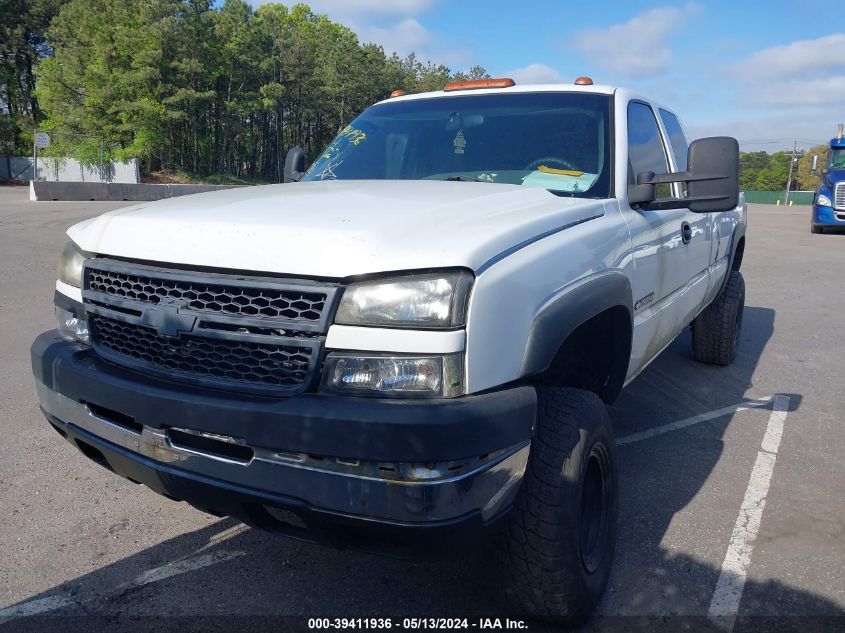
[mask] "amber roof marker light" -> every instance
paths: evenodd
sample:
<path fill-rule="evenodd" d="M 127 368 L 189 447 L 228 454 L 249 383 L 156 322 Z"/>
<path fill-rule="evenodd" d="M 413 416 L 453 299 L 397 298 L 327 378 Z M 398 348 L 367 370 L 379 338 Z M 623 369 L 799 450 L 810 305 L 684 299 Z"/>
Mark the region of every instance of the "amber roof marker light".
<path fill-rule="evenodd" d="M 398 96 L 403 96 L 407 93 L 404 90 L 400 89 L 396 89 L 389 93 L 389 98 L 400 97 Z"/>
<path fill-rule="evenodd" d="M 498 78 L 496 79 L 486 79 L 476 80 L 456 81 L 447 83 L 443 89 L 446 92 L 450 91 L 479 89 L 492 88 L 505 88 L 515 86 L 514 80 L 510 78 Z"/>
<path fill-rule="evenodd" d="M 589 77 L 585 76 L 581 76 L 575 79 L 574 84 L 576 85 L 593 85 L 593 80 Z"/>

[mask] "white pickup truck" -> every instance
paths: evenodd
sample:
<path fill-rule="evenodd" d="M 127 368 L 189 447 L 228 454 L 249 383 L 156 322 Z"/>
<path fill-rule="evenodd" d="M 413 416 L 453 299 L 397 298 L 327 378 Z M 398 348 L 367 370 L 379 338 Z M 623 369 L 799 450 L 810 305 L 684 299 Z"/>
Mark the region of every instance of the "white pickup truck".
<path fill-rule="evenodd" d="M 690 325 L 695 359 L 728 365 L 737 353 L 745 289 L 739 269 L 745 244 L 745 206 L 738 192 L 738 143 L 722 136 L 689 142 L 675 113 L 642 96 L 580 78 L 575 85 L 517 86 L 509 79 L 451 84 L 435 93 L 393 96 L 363 111 L 305 171 L 302 149 L 288 152 L 286 184 L 193 195 L 114 211 L 70 227 L 54 295 L 59 329 L 40 335 L 31 350 L 40 403 L 50 424 L 84 455 L 127 479 L 217 515 L 229 515 L 274 532 L 363 548 L 391 544 L 397 539 L 418 544 L 489 534 L 501 566 L 500 585 L 513 606 L 529 617 L 556 619 L 583 616 L 598 602 L 609 576 L 616 534 L 617 482 L 614 433 L 604 406 Z"/>

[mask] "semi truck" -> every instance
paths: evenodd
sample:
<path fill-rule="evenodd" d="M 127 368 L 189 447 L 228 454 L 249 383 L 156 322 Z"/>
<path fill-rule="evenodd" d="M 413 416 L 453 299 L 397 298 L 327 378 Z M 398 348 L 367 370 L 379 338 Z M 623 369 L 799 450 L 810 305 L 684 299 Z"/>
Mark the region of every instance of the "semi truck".
<path fill-rule="evenodd" d="M 827 160 L 821 174 L 821 183 L 815 194 L 812 207 L 811 228 L 811 233 L 823 233 L 826 229 L 835 228 L 845 228 L 845 136 L 843 124 L 839 124 L 837 136 L 830 140 Z"/>

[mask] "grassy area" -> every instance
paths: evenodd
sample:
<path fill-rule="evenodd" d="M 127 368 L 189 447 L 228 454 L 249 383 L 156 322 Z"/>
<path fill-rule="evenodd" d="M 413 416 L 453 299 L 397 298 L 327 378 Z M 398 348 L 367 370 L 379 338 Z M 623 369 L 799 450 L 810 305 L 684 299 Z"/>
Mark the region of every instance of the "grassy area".
<path fill-rule="evenodd" d="M 177 170 L 162 170 L 141 175 L 141 181 L 145 183 L 156 184 L 202 184 L 225 185 L 253 185 L 272 184 L 272 181 L 246 177 L 239 177 L 223 174 L 216 174 L 208 176 L 201 176 Z"/>

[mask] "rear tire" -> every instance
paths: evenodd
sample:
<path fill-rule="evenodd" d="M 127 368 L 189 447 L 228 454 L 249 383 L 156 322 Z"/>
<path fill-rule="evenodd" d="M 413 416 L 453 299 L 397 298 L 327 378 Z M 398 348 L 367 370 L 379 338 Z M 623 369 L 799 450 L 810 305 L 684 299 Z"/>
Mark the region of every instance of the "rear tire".
<path fill-rule="evenodd" d="M 720 294 L 693 322 L 692 350 L 694 359 L 700 362 L 725 366 L 730 365 L 736 356 L 740 340 L 745 298 L 745 286 L 742 274 L 738 271 L 731 271 L 727 284 Z"/>
<path fill-rule="evenodd" d="M 497 556 L 501 567 L 502 589 L 507 600 L 515 609 L 529 617 L 575 624 L 591 612 L 604 592 L 610 573 L 615 546 L 617 522 L 617 481 L 614 437 L 604 404 L 595 393 L 571 388 L 540 388 L 538 392 L 538 421 L 524 478 L 506 525 L 496 540 Z"/>

